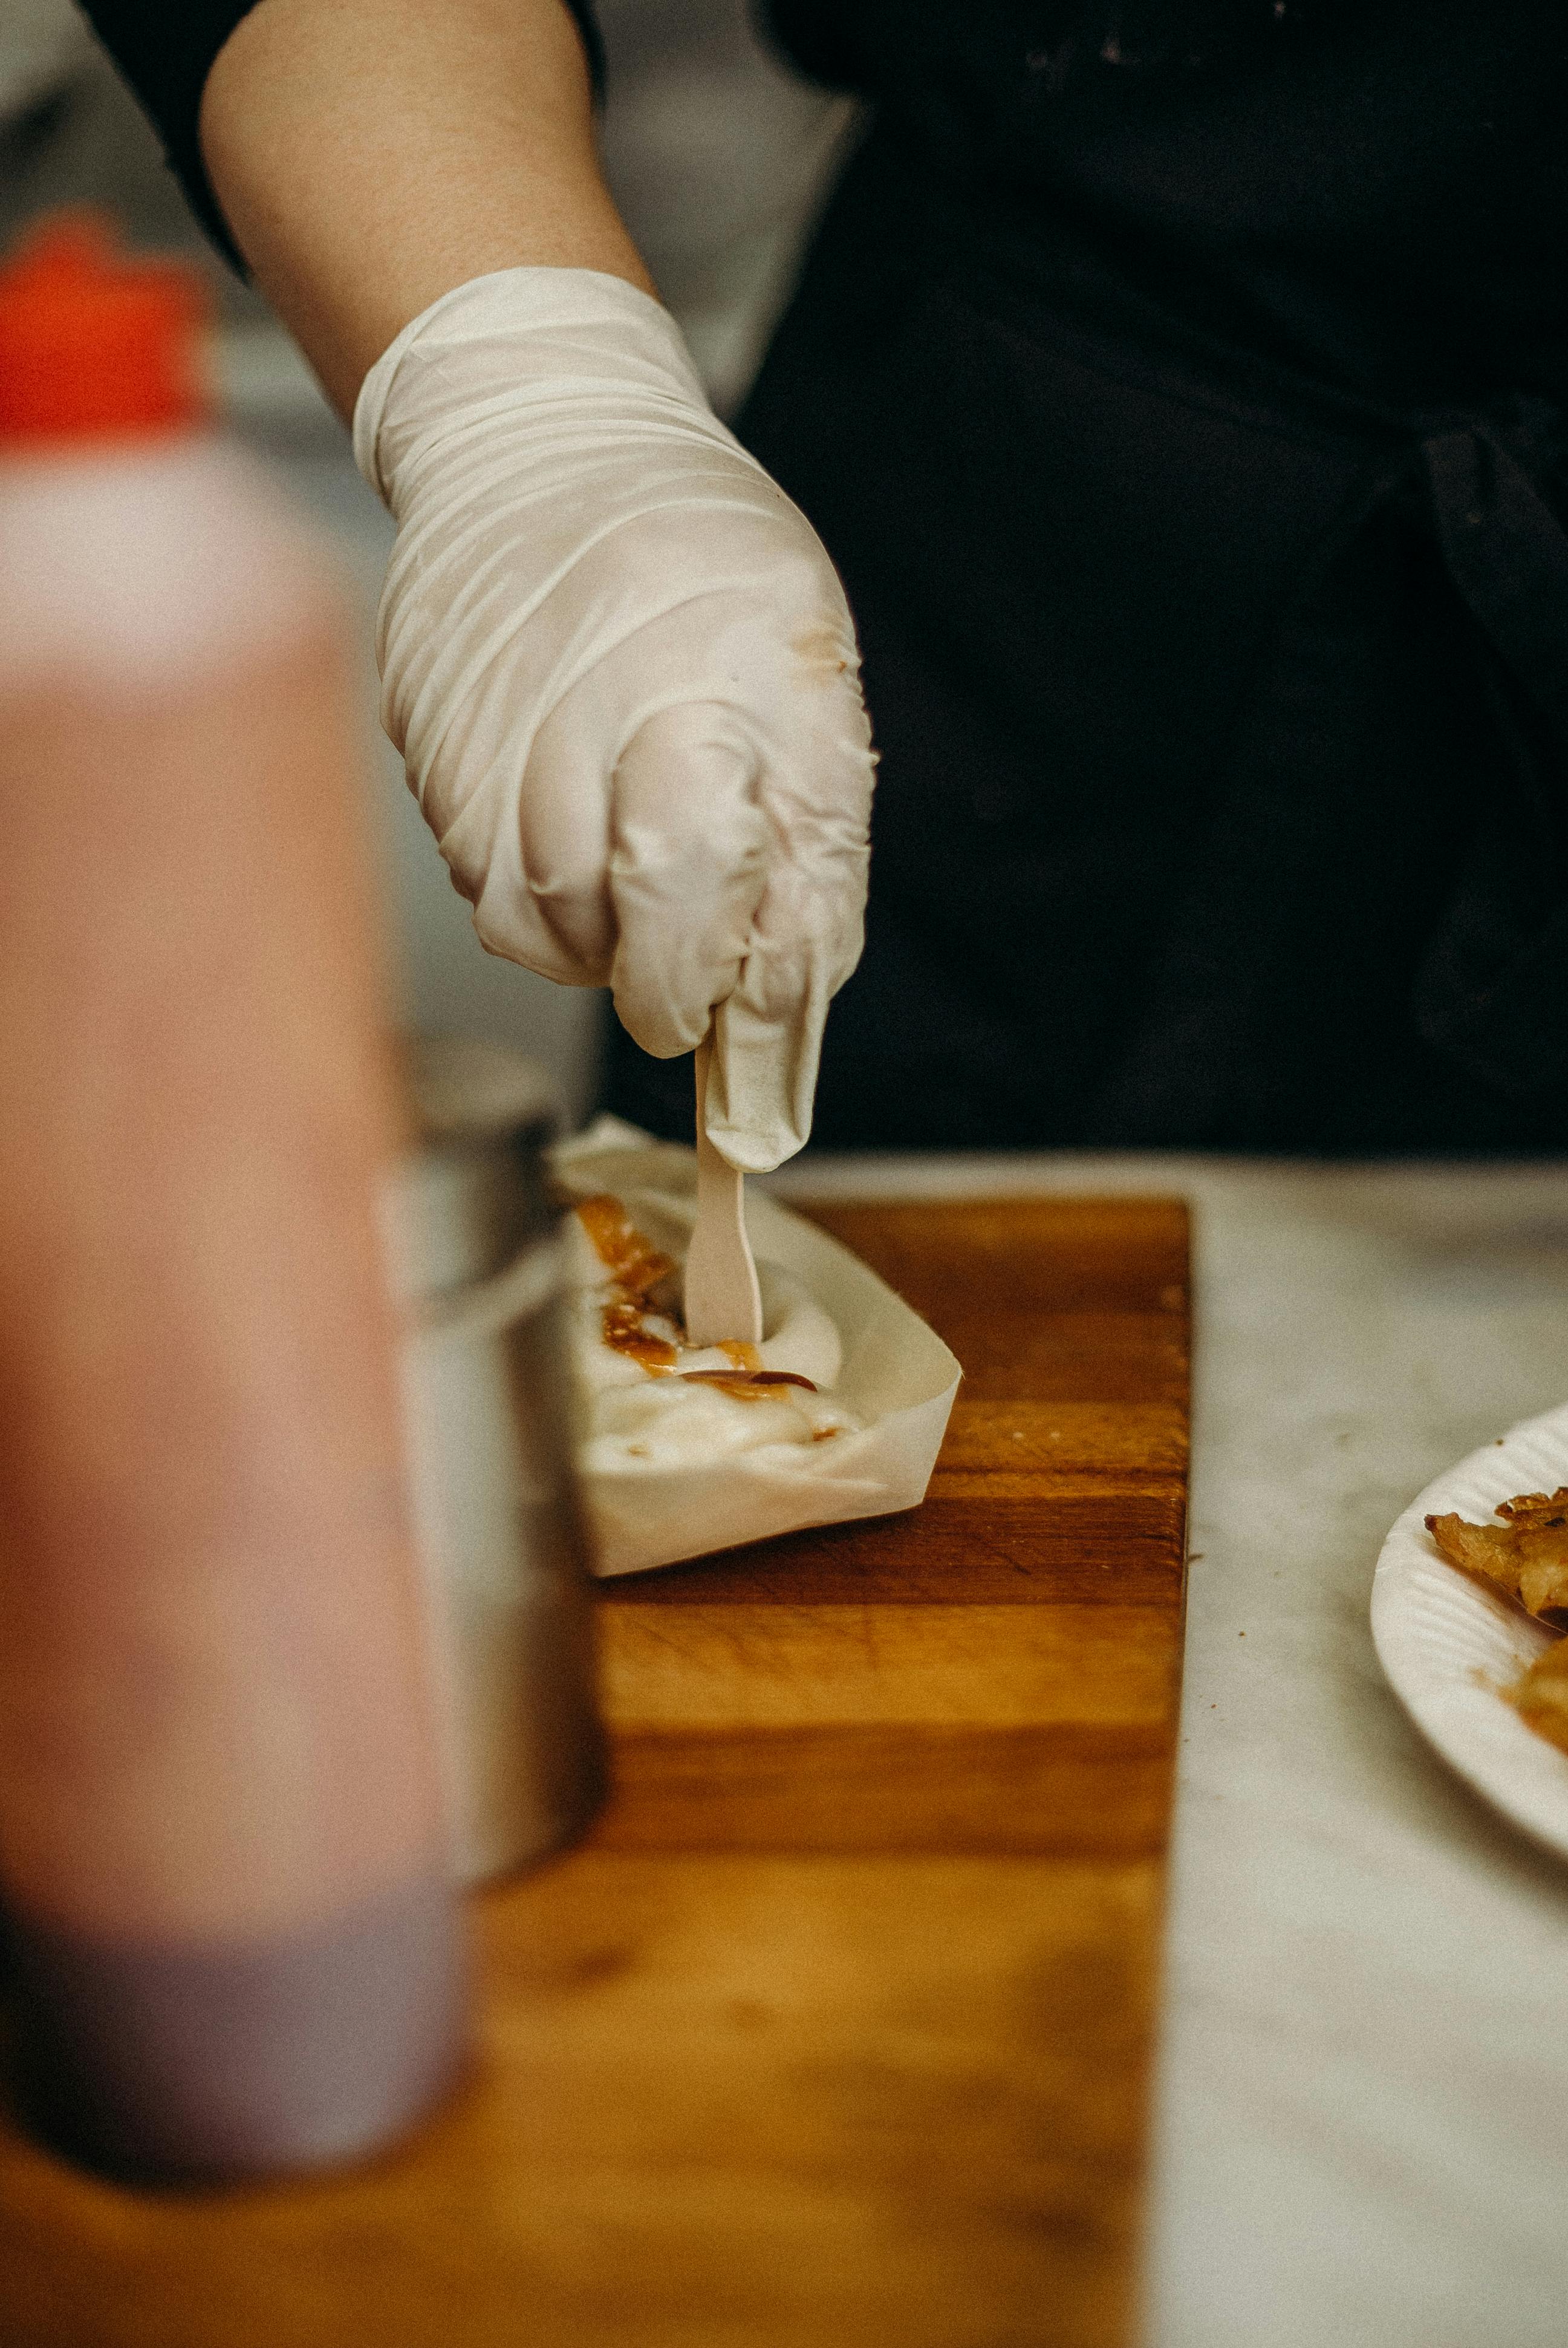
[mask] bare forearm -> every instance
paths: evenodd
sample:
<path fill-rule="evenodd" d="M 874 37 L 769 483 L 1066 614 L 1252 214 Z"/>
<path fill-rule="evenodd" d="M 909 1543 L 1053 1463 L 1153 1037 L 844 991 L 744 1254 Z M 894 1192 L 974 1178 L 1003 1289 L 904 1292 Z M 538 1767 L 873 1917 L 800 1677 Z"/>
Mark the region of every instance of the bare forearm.
<path fill-rule="evenodd" d="M 221 49 L 207 82 L 200 130 L 208 170 L 234 236 L 263 291 L 294 333 L 345 417 L 369 367 L 405 324 L 445 292 L 482 273 L 528 263 L 599 269 L 651 291 L 649 278 L 605 189 L 596 163 L 588 74 L 574 22 L 554 0 L 261 0 Z"/>

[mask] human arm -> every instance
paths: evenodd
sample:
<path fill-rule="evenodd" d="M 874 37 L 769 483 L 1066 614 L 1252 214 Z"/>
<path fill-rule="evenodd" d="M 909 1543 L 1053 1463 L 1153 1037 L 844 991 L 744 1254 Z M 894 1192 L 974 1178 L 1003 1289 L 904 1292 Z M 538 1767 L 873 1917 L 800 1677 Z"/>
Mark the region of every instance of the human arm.
<path fill-rule="evenodd" d="M 346 419 L 368 368 L 404 326 L 441 295 L 476 277 L 521 265 L 590 269 L 654 291 L 598 170 L 589 69 L 579 28 L 559 0 L 263 0 L 241 17 L 214 59 L 201 100 L 199 133 L 207 172 L 233 236 L 262 290 L 301 344 Z"/>
<path fill-rule="evenodd" d="M 716 1036 L 707 1128 L 733 1163 L 775 1165 L 805 1138 L 826 1002 L 858 958 L 872 765 L 852 624 L 832 565 L 803 518 L 712 415 L 673 323 L 659 305 L 598 176 L 583 46 L 558 0 L 464 0 L 431 12 L 415 0 L 263 0 L 231 29 L 207 77 L 200 128 L 210 181 L 242 251 L 355 427 L 356 455 L 401 526 L 380 616 L 384 723 L 487 948 L 566 983 L 610 985 L 625 1025 L 664 1057 Z"/>

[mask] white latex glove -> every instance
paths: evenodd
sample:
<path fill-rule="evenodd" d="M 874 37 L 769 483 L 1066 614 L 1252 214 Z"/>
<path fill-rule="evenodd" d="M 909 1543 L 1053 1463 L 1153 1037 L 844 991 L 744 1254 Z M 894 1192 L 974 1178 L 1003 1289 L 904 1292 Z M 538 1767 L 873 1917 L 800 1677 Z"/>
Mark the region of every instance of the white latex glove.
<path fill-rule="evenodd" d="M 711 413 L 673 321 L 655 301 L 615 277 L 575 269 L 521 268 L 480 278 L 441 298 L 403 332 L 365 379 L 354 414 L 355 458 L 400 525 L 378 617 L 384 722 L 487 948 L 563 983 L 610 986 L 625 1027 L 652 1055 L 671 1057 L 716 1034 L 705 1123 L 723 1156 L 748 1171 L 771 1169 L 807 1138 L 825 1010 L 861 952 L 872 764 L 852 623 L 835 572 L 806 520 Z"/>

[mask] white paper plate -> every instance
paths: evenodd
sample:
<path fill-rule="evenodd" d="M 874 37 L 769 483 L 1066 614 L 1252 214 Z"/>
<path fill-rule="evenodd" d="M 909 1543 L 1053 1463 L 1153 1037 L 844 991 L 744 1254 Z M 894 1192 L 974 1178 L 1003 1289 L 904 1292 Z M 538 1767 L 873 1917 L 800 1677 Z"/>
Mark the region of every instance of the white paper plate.
<path fill-rule="evenodd" d="M 1510 1686 L 1554 1636 L 1503 1595 L 1443 1560 L 1424 1524 L 1426 1515 L 1454 1512 L 1477 1522 L 1489 1521 L 1499 1502 L 1526 1492 L 1553 1491 L 1568 1483 L 1568 1405 L 1521 1425 L 1457 1464 L 1430 1484 L 1396 1522 L 1382 1549 L 1373 1583 L 1370 1626 L 1377 1653 L 1389 1682 L 1417 1725 L 1443 1756 L 1471 1786 L 1533 1837 L 1568 1856 L 1568 1757 L 1526 1726 L 1497 1690 Z"/>

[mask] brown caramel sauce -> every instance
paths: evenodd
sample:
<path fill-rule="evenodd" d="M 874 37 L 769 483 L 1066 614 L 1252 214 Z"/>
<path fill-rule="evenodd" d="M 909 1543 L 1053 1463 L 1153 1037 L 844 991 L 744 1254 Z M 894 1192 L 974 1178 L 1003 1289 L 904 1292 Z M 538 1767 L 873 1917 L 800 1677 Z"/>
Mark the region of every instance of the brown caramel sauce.
<path fill-rule="evenodd" d="M 671 1259 L 656 1250 L 631 1223 L 620 1200 L 604 1193 L 578 1203 L 575 1210 L 599 1257 L 610 1273 L 617 1293 L 602 1309 L 602 1340 L 611 1350 L 639 1363 L 651 1375 L 666 1375 L 674 1371 L 679 1357 L 676 1344 L 649 1333 L 644 1321 L 653 1292 L 671 1280 L 676 1269 Z M 731 1369 L 682 1373 L 688 1382 L 707 1383 L 745 1402 L 770 1398 L 775 1387 L 791 1385 L 815 1393 L 815 1383 L 798 1374 L 764 1369 L 759 1349 L 746 1341 L 722 1341 L 718 1349 L 733 1365 Z M 835 1430 L 818 1430 L 813 1439 L 820 1440 Z"/>
<path fill-rule="evenodd" d="M 707 1371 L 681 1373 L 684 1381 L 709 1384 L 743 1400 L 751 1401 L 768 1398 L 779 1385 L 794 1385 L 814 1393 L 818 1390 L 814 1382 L 798 1374 L 760 1369 L 751 1373 L 740 1371 Z"/>
<path fill-rule="evenodd" d="M 606 1193 L 578 1203 L 576 1210 L 600 1258 L 627 1302 L 640 1303 L 675 1271 L 673 1260 L 659 1251 L 631 1225 L 621 1200 Z"/>
<path fill-rule="evenodd" d="M 675 1344 L 647 1333 L 640 1306 L 630 1302 L 620 1301 L 607 1303 L 603 1308 L 601 1328 L 603 1342 L 615 1352 L 640 1363 L 645 1369 L 657 1375 L 673 1371 L 678 1356 Z"/>
<path fill-rule="evenodd" d="M 579 1203 L 575 1210 L 599 1257 L 610 1275 L 617 1294 L 603 1307 L 601 1328 L 603 1342 L 613 1351 L 637 1362 L 651 1375 L 667 1375 L 673 1370 L 678 1357 L 676 1345 L 646 1331 L 644 1314 L 651 1292 L 674 1273 L 673 1261 L 657 1250 L 631 1224 L 620 1200 L 604 1193 Z"/>

